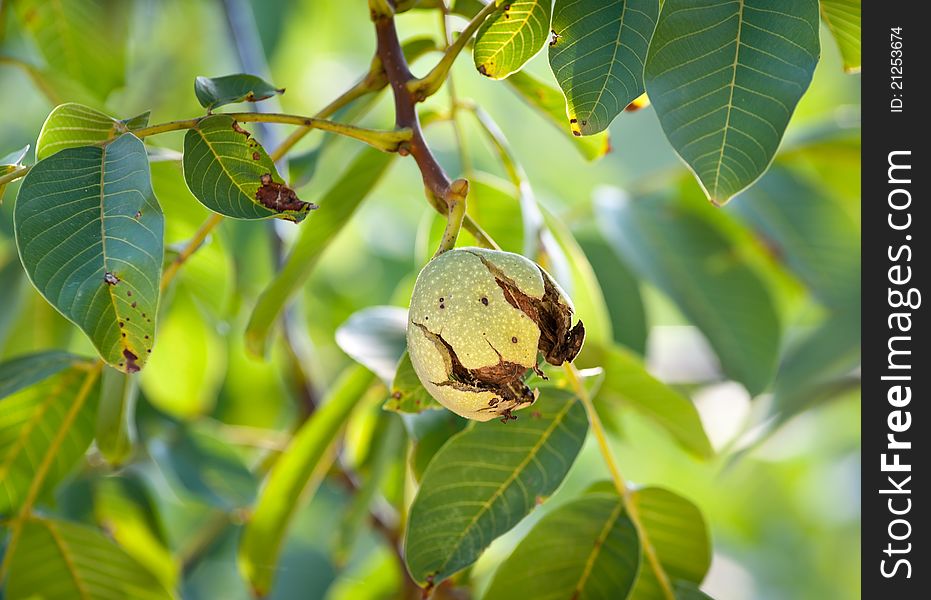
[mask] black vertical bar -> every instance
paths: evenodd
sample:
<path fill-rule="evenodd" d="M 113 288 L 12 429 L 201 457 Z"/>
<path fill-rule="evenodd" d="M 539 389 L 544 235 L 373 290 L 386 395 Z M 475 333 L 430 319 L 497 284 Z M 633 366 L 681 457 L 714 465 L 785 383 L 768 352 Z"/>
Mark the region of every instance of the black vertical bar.
<path fill-rule="evenodd" d="M 931 597 L 929 551 L 927 494 L 917 490 L 930 488 L 926 473 L 931 435 L 927 379 L 931 374 L 921 338 L 927 335 L 927 319 L 920 308 L 928 277 L 926 234 L 931 234 L 923 206 L 927 198 L 927 179 L 930 175 L 926 149 L 928 125 L 925 116 L 931 107 L 926 78 L 929 34 L 923 24 L 924 2 L 863 2 L 862 37 L 862 99 L 863 103 L 862 198 L 862 378 L 862 597 L 907 599 Z"/>

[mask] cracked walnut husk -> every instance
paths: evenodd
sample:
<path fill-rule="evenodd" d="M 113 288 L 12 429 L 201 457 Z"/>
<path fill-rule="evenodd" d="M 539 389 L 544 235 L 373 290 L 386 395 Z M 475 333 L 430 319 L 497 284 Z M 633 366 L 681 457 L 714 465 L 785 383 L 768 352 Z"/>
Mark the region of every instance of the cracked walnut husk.
<path fill-rule="evenodd" d="M 413 292 L 408 321 L 407 342 L 412 363 L 421 382 L 433 397 L 450 410 L 464 417 L 481 421 L 499 418 L 503 421 L 516 418 L 512 412 L 532 404 L 537 394 L 524 382 L 532 371 L 538 372 L 538 355 L 553 366 L 571 362 L 579 352 L 584 338 L 584 328 L 580 320 L 572 324 L 573 308 L 568 296 L 542 268 L 519 254 L 476 248 L 459 248 L 444 253 L 429 263 L 419 274 Z"/>

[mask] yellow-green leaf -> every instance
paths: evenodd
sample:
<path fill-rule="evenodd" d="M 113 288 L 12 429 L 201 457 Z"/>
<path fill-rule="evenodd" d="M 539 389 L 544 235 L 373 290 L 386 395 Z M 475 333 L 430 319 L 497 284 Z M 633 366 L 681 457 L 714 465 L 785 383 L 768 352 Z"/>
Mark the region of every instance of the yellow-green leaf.
<path fill-rule="evenodd" d="M 502 79 L 521 69 L 525 63 L 541 50 L 550 33 L 551 0 L 514 0 L 504 3 L 483 22 L 476 35 L 473 51 L 473 57 L 476 68 L 481 74 L 494 79 Z"/>

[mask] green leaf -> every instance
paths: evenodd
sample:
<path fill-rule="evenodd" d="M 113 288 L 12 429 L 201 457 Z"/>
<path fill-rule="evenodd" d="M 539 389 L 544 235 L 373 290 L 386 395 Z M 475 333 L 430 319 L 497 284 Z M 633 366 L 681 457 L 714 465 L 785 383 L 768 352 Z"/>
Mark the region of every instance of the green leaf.
<path fill-rule="evenodd" d="M 634 351 L 641 356 L 645 354 L 646 349 L 647 327 L 645 309 L 638 281 L 628 266 L 621 261 L 603 238 L 597 231 L 591 230 L 579 233 L 575 233 L 575 237 L 592 267 L 603 294 L 612 325 L 613 339 Z"/>
<path fill-rule="evenodd" d="M 14 600 L 40 597 L 46 600 L 109 600 L 115 598 L 131 598 L 137 600 L 161 600 L 175 597 L 155 577 L 114 543 L 96 530 L 79 524 L 31 516 L 23 522 L 18 533 L 16 545 L 8 550 L 12 553 L 5 597 Z"/>
<path fill-rule="evenodd" d="M 206 428 L 191 426 L 180 426 L 170 430 L 166 435 L 151 439 L 149 443 L 150 454 L 169 479 L 189 494 L 208 505 L 227 511 L 239 510 L 252 504 L 256 496 L 258 485 L 255 475 L 249 470 L 240 457 L 230 446 Z"/>
<path fill-rule="evenodd" d="M 137 376 L 120 372 L 109 367 L 104 367 L 101 378 L 101 394 L 96 418 L 95 437 L 97 447 L 103 457 L 112 465 L 121 465 L 127 460 L 132 452 L 136 437 L 135 422 L 135 408 L 138 395 L 138 380 Z"/>
<path fill-rule="evenodd" d="M 600 389 L 598 397 L 619 402 L 640 412 L 664 429 L 685 449 L 702 458 L 708 458 L 714 454 L 696 408 L 690 400 L 651 376 L 639 359 L 630 352 L 618 347 L 608 349 L 601 358 L 605 379 Z"/>
<path fill-rule="evenodd" d="M 131 4 L 120 0 L 90 0 L 78 2 L 35 0 L 18 0 L 14 4 L 19 20 L 35 42 L 36 46 L 52 69 L 81 84 L 99 99 L 105 99 L 111 91 L 123 85 L 125 81 L 127 48 Z"/>
<path fill-rule="evenodd" d="M 4 398 L 41 381 L 79 363 L 86 363 L 87 361 L 78 356 L 62 351 L 53 350 L 16 357 L 0 364 L 0 399 Z"/>
<path fill-rule="evenodd" d="M 528 104 L 537 111 L 552 125 L 561 131 L 572 140 L 573 144 L 586 160 L 592 161 L 605 155 L 610 149 L 608 133 L 604 132 L 589 136 L 579 137 L 574 135 L 567 116 L 564 97 L 560 91 L 524 72 L 517 72 L 505 80 L 517 94 Z"/>
<path fill-rule="evenodd" d="M 48 116 L 39 133 L 35 152 L 37 161 L 42 160 L 64 149 L 94 145 L 107 141 L 129 130 L 125 123 L 95 109 L 76 103 L 66 103 L 55 107 Z"/>
<path fill-rule="evenodd" d="M 606 194 L 597 199 L 598 223 L 606 240 L 642 278 L 651 282 L 675 302 L 684 315 L 702 331 L 715 351 L 727 375 L 745 386 L 754 395 L 762 391 L 771 380 L 776 364 L 780 339 L 780 324 L 773 301 L 764 283 L 754 270 L 747 257 L 709 221 L 708 214 L 676 202 L 674 198 L 657 195 L 632 200 Z"/>
<path fill-rule="evenodd" d="M 476 69 L 483 75 L 495 79 L 502 79 L 521 69 L 526 62 L 541 50 L 550 33 L 551 0 L 514 0 L 504 3 L 484 21 L 477 31 L 473 51 L 473 57 Z"/>
<path fill-rule="evenodd" d="M 710 596 L 701 591 L 697 585 L 687 582 L 680 582 L 676 581 L 674 587 L 676 600 L 713 600 Z"/>
<path fill-rule="evenodd" d="M 391 396 L 384 402 L 383 409 L 401 413 L 419 413 L 425 410 L 431 410 L 443 408 L 429 393 L 422 385 L 413 368 L 409 354 L 405 351 L 396 368 L 394 378 L 391 387 Z"/>
<path fill-rule="evenodd" d="M 167 589 L 173 589 L 178 581 L 179 565 L 168 547 L 160 518 L 159 510 L 145 484 L 137 477 L 123 475 L 102 478 L 94 482 L 93 495 L 93 507 L 95 520 L 123 550 L 159 579 Z"/>
<path fill-rule="evenodd" d="M 322 405 L 298 431 L 285 451 L 276 462 L 266 482 L 251 518 L 245 527 L 240 543 L 238 560 L 240 571 L 256 595 L 266 595 L 271 588 L 287 528 L 301 502 L 313 495 L 333 461 L 333 443 L 357 402 L 373 382 L 373 374 L 359 365 L 348 368 L 331 389 Z"/>
<path fill-rule="evenodd" d="M 113 367 L 126 372 L 134 372 L 144 367 L 154 341 L 163 253 L 164 216 L 151 188 L 149 167 L 143 143 L 131 134 L 125 134 L 105 146 L 89 146 L 63 150 L 37 163 L 23 180 L 14 211 L 14 226 L 19 254 L 31 281 L 48 302 L 86 333 L 104 360 Z"/>
<path fill-rule="evenodd" d="M 62 369 L 60 364 L 30 365 L 19 359 L 3 365 L 4 370 L 11 366 L 32 367 L 32 375 L 27 379 L 20 379 L 19 383 L 29 385 L 0 400 L 0 479 L 4 484 L 0 489 L 0 515 L 9 515 L 27 502 L 34 503 L 42 494 L 64 478 L 83 456 L 92 440 L 94 432 L 94 415 L 97 398 L 96 384 L 98 371 L 92 369 L 86 364 L 78 364 L 72 358 L 72 366 Z M 43 361 L 52 358 L 39 355 L 34 360 Z"/>
<path fill-rule="evenodd" d="M 787 0 L 776 7 L 766 0 L 667 0 L 663 6 L 650 49 L 645 71 L 646 88 L 667 137 L 677 152 L 694 172 L 709 199 L 720 206 L 757 180 L 770 165 L 795 107 L 810 82 L 820 54 L 818 0 Z"/>
<path fill-rule="evenodd" d="M 287 302 L 309 277 L 327 246 L 348 221 L 361 202 L 377 184 L 393 162 L 394 155 L 366 147 L 354 159 L 339 178 L 317 203 L 322 207 L 313 218 L 310 226 L 302 228 L 284 264 L 276 277 L 263 292 L 254 308 L 246 330 L 247 347 L 253 354 L 261 356 L 265 354 L 269 332 Z"/>
<path fill-rule="evenodd" d="M 552 28 L 557 36 L 549 48 L 549 62 L 555 76 L 566 97 L 567 111 L 571 129 L 578 135 L 590 135 L 605 130 L 617 115 L 644 92 L 643 75 L 644 64 L 659 11 L 659 0 L 590 0 L 583 2 L 568 0 L 556 0 L 552 24 Z"/>
<path fill-rule="evenodd" d="M 438 583 L 474 562 L 485 548 L 496 538 L 512 528 L 533 509 L 539 500 L 551 494 L 561 483 L 579 451 L 587 433 L 588 423 L 582 404 L 567 392 L 546 388 L 532 408 L 515 423 L 506 425 L 496 421 L 478 423 L 450 439 L 431 460 L 423 476 L 420 488 L 411 506 L 405 546 L 405 560 L 415 581 Z"/>
<path fill-rule="evenodd" d="M 860 233 L 858 225 L 838 201 L 831 197 L 827 189 L 809 182 L 797 176 L 790 170 L 777 165 L 737 202 L 732 207 L 735 213 L 744 220 L 763 237 L 767 246 L 789 269 L 793 271 L 823 304 L 835 309 L 844 309 L 859 302 L 860 288 Z"/>
<path fill-rule="evenodd" d="M 216 108 L 229 104 L 243 102 L 257 102 L 285 92 L 284 88 L 277 88 L 256 76 L 248 74 L 236 74 L 212 78 L 198 76 L 195 80 L 195 94 L 200 104 L 209 112 Z"/>
<path fill-rule="evenodd" d="M 407 310 L 398 307 L 388 306 L 372 306 L 356 312 L 336 330 L 335 340 L 340 349 L 356 361 L 375 373 L 386 385 L 390 385 L 395 376 L 395 370 L 406 348 Z"/>
<path fill-rule="evenodd" d="M 265 187 L 262 181 L 263 175 L 269 175 L 272 180 L 269 185 L 284 185 L 273 162 L 262 146 L 240 127 L 232 117 L 219 114 L 200 119 L 196 126 L 187 131 L 184 140 L 183 169 L 186 183 L 194 196 L 208 209 L 228 217 L 248 220 L 276 218 L 299 222 L 305 218 L 312 205 L 305 203 L 298 209 L 278 210 L 265 206 L 258 198 L 259 189 Z"/>
<path fill-rule="evenodd" d="M 822 19 L 831 32 L 843 58 L 845 71 L 852 73 L 859 72 L 861 67 L 861 3 L 856 0 L 820 0 L 820 7 Z"/>
<path fill-rule="evenodd" d="M 505 600 L 517 598 L 569 598 L 581 600 L 613 600 L 627 598 L 639 571 L 648 569 L 647 565 L 641 565 L 641 551 L 637 531 L 623 509 L 623 503 L 617 494 L 591 493 L 557 508 L 543 517 L 499 567 L 484 600 Z"/>
<path fill-rule="evenodd" d="M 666 575 L 673 580 L 699 584 L 707 573 L 711 563 L 711 546 L 708 531 L 700 510 L 688 500 L 666 489 L 655 487 L 647 487 L 635 491 L 631 496 L 631 501 L 636 507 L 639 521 Z M 654 572 L 644 558 L 642 567 L 628 600 L 664 600 L 664 595 Z"/>

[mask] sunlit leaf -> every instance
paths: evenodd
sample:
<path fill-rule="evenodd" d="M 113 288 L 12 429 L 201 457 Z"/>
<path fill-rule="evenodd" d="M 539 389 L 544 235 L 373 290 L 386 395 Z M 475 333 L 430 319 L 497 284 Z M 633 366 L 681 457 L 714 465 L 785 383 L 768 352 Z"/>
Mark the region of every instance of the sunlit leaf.
<path fill-rule="evenodd" d="M 218 114 L 199 120 L 196 126 L 188 130 L 184 139 L 183 169 L 186 182 L 193 195 L 210 210 L 237 219 L 257 219 L 280 218 L 296 222 L 302 221 L 307 215 L 311 205 L 289 197 L 274 164 L 262 146 L 231 117 Z M 269 208 L 258 197 L 271 194 L 272 199 L 283 199 L 284 205 L 280 208 Z"/>
<path fill-rule="evenodd" d="M 355 313 L 336 330 L 335 339 L 340 348 L 357 362 L 363 365 L 380 377 L 389 386 L 395 375 L 395 369 L 406 348 L 407 310 L 398 307 L 386 306 L 371 306 Z"/>
<path fill-rule="evenodd" d="M 278 567 L 277 563 L 282 547 L 286 530 L 302 500 L 312 496 L 333 460 L 332 445 L 355 404 L 372 383 L 373 374 L 359 365 L 348 369 L 331 388 L 323 404 L 297 432 L 285 452 L 276 462 L 262 491 L 250 520 L 245 527 L 240 543 L 238 561 L 240 570 L 254 592 L 264 596 L 271 588 Z"/>
<path fill-rule="evenodd" d="M 83 456 L 94 435 L 94 416 L 98 395 L 96 384 L 98 372 L 85 363 L 79 363 L 72 358 L 69 365 L 58 361 L 52 355 L 34 355 L 6 363 L 0 368 L 4 371 L 17 367 L 31 372 L 28 378 L 21 378 L 5 389 L 19 390 L 0 400 L 0 479 L 4 484 L 0 489 L 0 515 L 9 515 L 26 502 L 35 502 L 42 494 L 64 478 Z"/>
<path fill-rule="evenodd" d="M 556 0 L 553 16 L 552 27 L 556 37 L 549 47 L 549 63 L 566 97 L 567 112 L 572 132 L 583 135 L 590 135 L 605 130 L 614 118 L 644 92 L 643 69 L 659 10 L 659 0 Z"/>
<path fill-rule="evenodd" d="M 13 4 L 23 28 L 30 34 L 49 66 L 54 70 L 80 83 L 99 99 L 104 99 L 114 89 L 122 86 L 125 81 L 127 47 L 131 4 L 118 0 L 88 0 L 79 2 L 34 0 L 18 0 Z"/>
<path fill-rule="evenodd" d="M 582 600 L 614 600 L 628 597 L 638 573 L 650 568 L 641 562 L 641 550 L 636 528 L 625 513 L 622 501 L 616 493 L 591 493 L 564 505 L 545 515 L 500 566 L 484 598 L 488 600 L 507 600 L 515 598 L 570 598 Z"/>
<path fill-rule="evenodd" d="M 167 589 L 173 589 L 178 581 L 179 565 L 168 547 L 159 517 L 159 510 L 145 486 L 139 479 L 129 476 L 103 478 L 95 482 L 93 504 L 95 520 L 117 543 L 123 550 L 159 579 Z"/>
<path fill-rule="evenodd" d="M 7 550 L 12 553 L 5 597 L 11 600 L 42 598 L 46 600 L 108 600 L 116 598 L 131 598 L 139 600 L 161 600 L 175 597 L 153 575 L 106 537 L 96 530 L 79 524 L 47 518 L 28 517 L 14 534 L 17 544 Z"/>
<path fill-rule="evenodd" d="M 241 102 L 257 102 L 284 93 L 284 89 L 275 87 L 257 76 L 248 74 L 236 74 L 212 78 L 198 76 L 195 80 L 195 94 L 200 104 L 209 111 L 224 105 Z"/>
<path fill-rule="evenodd" d="M 516 93 L 549 122 L 571 139 L 573 144 L 577 149 L 587 160 L 592 161 L 605 155 L 611 149 L 607 132 L 582 137 L 574 136 L 566 112 L 565 99 L 560 91 L 524 72 L 519 72 L 508 77 L 506 81 Z"/>
<path fill-rule="evenodd" d="M 261 356 L 265 354 L 270 330 L 290 297 L 301 287 L 313 271 L 321 255 L 329 243 L 345 225 L 361 202 L 377 184 L 393 162 L 394 154 L 381 152 L 375 149 L 365 148 L 359 153 L 329 190 L 316 202 L 321 206 L 307 227 L 303 227 L 279 273 L 263 292 L 254 308 L 246 331 L 247 347 L 254 354 Z"/>
<path fill-rule="evenodd" d="M 605 379 L 600 389 L 598 397 L 619 402 L 621 406 L 633 408 L 653 421 L 669 433 L 683 447 L 698 456 L 708 458 L 714 453 L 694 404 L 686 397 L 651 376 L 639 359 L 627 350 L 616 347 L 605 351 L 601 358 L 601 363 L 605 373 Z"/>
<path fill-rule="evenodd" d="M 92 108 L 76 103 L 67 103 L 55 107 L 48 116 L 39 133 L 35 152 L 37 160 L 41 160 L 65 149 L 92 145 L 101 143 L 127 131 L 125 123 Z"/>
<path fill-rule="evenodd" d="M 667 137 L 676 151 L 694 172 L 710 200 L 717 204 L 723 204 L 754 182 L 770 165 L 796 104 L 807 89 L 820 55 L 818 0 L 788 0 L 776 6 L 765 0 L 667 0 L 663 6 L 650 48 L 645 71 L 646 88 Z"/>
<path fill-rule="evenodd" d="M 502 79 L 521 69 L 526 62 L 541 50 L 549 35 L 552 0 L 513 0 L 504 3 L 484 21 L 477 31 L 473 49 L 473 57 L 476 68 L 481 74 L 494 79 Z"/>
<path fill-rule="evenodd" d="M 708 531 L 701 512 L 692 502 L 666 489 L 655 487 L 646 487 L 633 492 L 630 499 L 636 507 L 638 518 L 645 535 L 653 549 L 663 571 L 670 580 L 699 584 L 707 573 L 711 563 L 711 545 Z M 663 600 L 667 597 L 663 592 L 654 570 L 649 568 L 645 556 L 642 560 L 642 566 L 633 590 L 628 598 L 632 600 Z"/>
<path fill-rule="evenodd" d="M 409 354 L 405 351 L 395 371 L 394 378 L 391 385 L 391 394 L 384 404 L 386 410 L 403 413 L 419 413 L 425 410 L 440 409 L 444 408 L 427 391 L 421 383 L 413 367 Z"/>
<path fill-rule="evenodd" d="M 124 373 L 105 366 L 101 376 L 101 394 L 96 418 L 95 437 L 97 447 L 103 457 L 111 464 L 118 465 L 127 460 L 131 454 L 136 437 L 134 417 L 138 390 L 138 376 Z"/>
<path fill-rule="evenodd" d="M 432 459 L 423 476 L 420 488 L 411 507 L 406 539 L 405 556 L 409 570 L 416 581 L 438 583 L 474 562 L 491 541 L 509 530 L 531 511 L 539 500 L 548 496 L 559 486 L 578 453 L 587 432 L 588 424 L 583 407 L 575 398 L 564 392 L 549 388 L 543 390 L 535 405 L 526 411 L 517 422 L 506 424 L 495 421 L 477 424 L 453 437 Z"/>
<path fill-rule="evenodd" d="M 685 316 L 701 329 L 719 358 L 726 374 L 746 386 L 752 395 L 761 392 L 771 380 L 776 365 L 780 336 L 780 323 L 769 291 L 746 257 L 708 220 L 706 214 L 679 203 L 665 194 L 633 199 L 604 193 L 597 201 L 598 222 L 606 240 L 641 277 L 655 285 L 674 301 Z"/>
<path fill-rule="evenodd" d="M 54 307 L 83 330 L 107 363 L 125 372 L 138 371 L 145 365 L 154 342 L 162 265 L 164 216 L 152 190 L 146 153 L 142 142 L 130 134 L 124 134 L 108 145 L 65 149 L 37 163 L 24 178 L 14 211 L 14 225 L 20 257 L 33 284 Z"/>
<path fill-rule="evenodd" d="M 821 18 L 830 30 L 841 52 L 844 62 L 844 67 L 847 72 L 855 73 L 860 71 L 861 63 L 861 3 L 856 0 L 820 0 Z"/>

